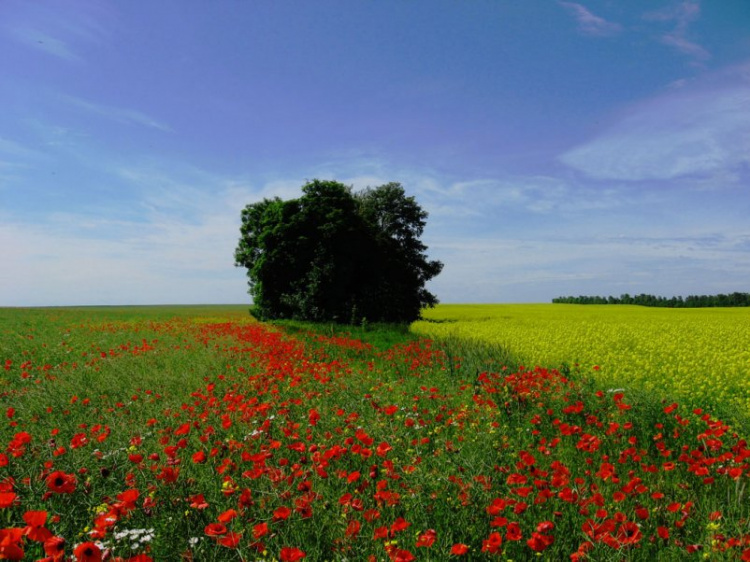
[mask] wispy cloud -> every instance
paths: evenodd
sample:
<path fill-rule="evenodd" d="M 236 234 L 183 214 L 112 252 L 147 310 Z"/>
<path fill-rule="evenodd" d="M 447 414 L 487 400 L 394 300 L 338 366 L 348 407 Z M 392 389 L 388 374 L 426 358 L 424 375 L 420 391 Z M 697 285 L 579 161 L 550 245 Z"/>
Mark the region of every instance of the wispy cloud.
<path fill-rule="evenodd" d="M 173 132 L 173 129 L 167 125 L 139 111 L 127 108 L 117 107 L 104 105 L 92 102 L 81 98 L 68 95 L 61 95 L 60 98 L 70 105 L 91 113 L 122 124 L 131 125 L 138 125 L 156 129 L 166 132 Z"/>
<path fill-rule="evenodd" d="M 713 75 L 700 84 L 693 84 L 669 91 L 635 107 L 605 134 L 562 155 L 562 162 L 595 178 L 630 180 L 662 180 L 691 176 L 702 178 L 717 176 L 725 180 L 733 174 L 742 174 L 750 162 L 750 80 L 746 65 L 732 69 L 720 77 Z"/>
<path fill-rule="evenodd" d="M 11 34 L 19 41 L 28 46 L 65 61 L 78 63 L 82 61 L 81 57 L 76 54 L 69 45 L 69 44 L 62 40 L 32 28 L 20 27 L 12 30 Z"/>
<path fill-rule="evenodd" d="M 6 138 L 0 137 L 0 155 L 4 155 L 12 157 L 19 157 L 23 158 L 37 156 L 38 152 L 20 143 Z"/>
<path fill-rule="evenodd" d="M 608 21 L 601 17 L 594 14 L 588 9 L 579 3 L 558 1 L 558 4 L 564 8 L 574 17 L 578 24 L 578 28 L 580 32 L 586 35 L 603 37 L 615 35 L 622 31 L 622 26 L 617 23 Z"/>
<path fill-rule="evenodd" d="M 643 18 L 648 21 L 657 21 L 674 23 L 674 28 L 664 33 L 659 37 L 662 43 L 691 58 L 697 65 L 711 58 L 709 51 L 699 44 L 689 39 L 689 25 L 700 17 L 700 2 L 692 0 L 688 0 L 667 8 L 645 14 Z"/>
<path fill-rule="evenodd" d="M 83 54 L 94 45 L 99 46 L 109 40 L 109 29 L 116 16 L 116 11 L 108 3 L 88 0 L 81 0 L 63 7 L 55 2 L 32 2 L 5 0 L 13 4 L 4 16 L 0 29 L 16 41 L 40 52 L 69 63 L 85 63 Z"/>

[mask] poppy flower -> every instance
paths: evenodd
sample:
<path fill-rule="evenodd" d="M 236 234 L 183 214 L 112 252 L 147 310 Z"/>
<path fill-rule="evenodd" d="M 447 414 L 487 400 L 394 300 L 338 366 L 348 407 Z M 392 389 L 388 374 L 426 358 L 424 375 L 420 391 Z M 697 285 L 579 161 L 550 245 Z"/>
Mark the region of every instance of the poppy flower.
<path fill-rule="evenodd" d="M 189 497 L 190 503 L 190 507 L 196 509 L 206 509 L 209 505 L 205 499 L 203 493 L 197 494 Z"/>
<path fill-rule="evenodd" d="M 501 534 L 497 532 L 492 532 L 487 539 L 483 540 L 482 552 L 488 552 L 494 554 L 499 552 L 502 546 L 503 539 Z"/>
<path fill-rule="evenodd" d="M 256 540 L 264 536 L 268 533 L 268 526 L 267 522 L 263 522 L 258 524 L 254 525 L 253 530 L 253 535 Z"/>
<path fill-rule="evenodd" d="M 522 539 L 522 534 L 519 523 L 515 522 L 508 523 L 506 535 L 507 540 L 512 541 L 518 541 Z"/>
<path fill-rule="evenodd" d="M 0 508 L 6 508 L 12 506 L 18 495 L 13 492 L 0 492 Z"/>
<path fill-rule="evenodd" d="M 356 520 L 351 520 L 348 524 L 345 533 L 346 536 L 356 538 L 359 533 L 361 527 L 361 523 Z"/>
<path fill-rule="evenodd" d="M 553 525 L 555 524 L 550 521 L 546 521 L 539 523 L 536 528 L 537 533 L 547 533 L 553 530 L 555 526 Z"/>
<path fill-rule="evenodd" d="M 429 529 L 418 536 L 416 543 L 416 547 L 428 547 L 432 546 L 436 539 L 437 535 L 436 531 L 433 529 Z"/>
<path fill-rule="evenodd" d="M 387 538 L 388 536 L 388 527 L 384 526 L 383 526 L 375 528 L 373 535 L 373 539 L 380 539 Z"/>
<path fill-rule="evenodd" d="M 53 536 L 45 540 L 43 547 L 45 554 L 55 562 L 63 560 L 65 549 L 65 539 L 58 536 Z"/>
<path fill-rule="evenodd" d="M 461 556 L 467 553 L 469 549 L 468 545 L 461 543 L 457 543 L 452 546 L 451 551 L 451 555 L 457 556 Z"/>
<path fill-rule="evenodd" d="M 545 550 L 554 543 L 554 537 L 549 535 L 545 535 L 538 532 L 533 532 L 531 538 L 527 540 L 527 544 L 533 551 L 537 552 L 541 552 Z"/>
<path fill-rule="evenodd" d="M 411 562 L 417 559 L 410 551 L 403 549 L 394 549 L 393 551 L 389 552 L 389 556 L 393 562 Z"/>
<path fill-rule="evenodd" d="M 70 494 L 75 491 L 77 483 L 75 475 L 66 473 L 58 470 L 48 475 L 46 479 L 47 488 L 51 492 L 59 494 Z"/>
<path fill-rule="evenodd" d="M 411 524 L 401 517 L 398 517 L 391 526 L 391 534 L 402 531 L 409 527 Z"/>
<path fill-rule="evenodd" d="M 634 544 L 640 541 L 642 537 L 642 534 L 639 526 L 633 522 L 625 522 L 620 525 L 617 532 L 617 538 L 621 544 L 626 545 Z"/>
<path fill-rule="evenodd" d="M 279 521 L 287 519 L 291 515 L 291 510 L 285 506 L 281 506 L 274 511 L 273 516 L 274 521 Z"/>
<path fill-rule="evenodd" d="M 22 517 L 27 524 L 22 533 L 31 540 L 44 543 L 48 539 L 52 537 L 52 533 L 44 527 L 47 517 L 47 511 L 27 511 Z"/>
<path fill-rule="evenodd" d="M 298 560 L 302 559 L 306 557 L 306 553 L 298 548 L 294 547 L 283 547 L 280 552 L 280 562 L 294 562 Z"/>
<path fill-rule="evenodd" d="M 237 516 L 238 512 L 234 509 L 229 509 L 218 515 L 217 520 L 221 523 L 225 523 L 229 522 Z"/>
<path fill-rule="evenodd" d="M 160 473 L 155 477 L 159 480 L 161 480 L 166 483 L 172 483 L 176 482 L 179 476 L 179 468 L 175 468 L 168 466 L 162 468 Z"/>
<path fill-rule="evenodd" d="M 228 532 L 226 535 L 218 539 L 217 538 L 217 542 L 223 546 L 230 548 L 236 548 L 238 545 L 242 537 L 242 534 L 233 532 Z"/>
<path fill-rule="evenodd" d="M 21 546 L 21 542 L 23 537 L 23 529 L 19 528 L 8 528 L 4 529 L 0 529 L 0 558 L 11 560 L 21 560 L 24 556 L 24 552 Z"/>
<path fill-rule="evenodd" d="M 102 562 L 102 551 L 94 542 L 83 542 L 74 549 L 74 554 L 78 562 Z"/>
<path fill-rule="evenodd" d="M 209 536 L 221 536 L 227 534 L 227 528 L 224 524 L 218 523 L 209 523 L 204 529 L 204 533 Z"/>

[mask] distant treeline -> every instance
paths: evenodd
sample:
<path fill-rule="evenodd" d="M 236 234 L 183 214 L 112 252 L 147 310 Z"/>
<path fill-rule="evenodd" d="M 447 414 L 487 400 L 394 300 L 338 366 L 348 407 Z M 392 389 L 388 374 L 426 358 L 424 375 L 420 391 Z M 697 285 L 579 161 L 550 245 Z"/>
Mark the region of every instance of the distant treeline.
<path fill-rule="evenodd" d="M 614 304 L 637 305 L 656 307 L 681 308 L 726 307 L 739 307 L 750 306 L 750 293 L 735 292 L 730 294 L 706 295 L 690 295 L 686 297 L 679 296 L 669 298 L 645 294 L 632 296 L 626 293 L 619 297 L 583 296 L 570 296 L 553 298 L 552 303 L 581 304 Z"/>

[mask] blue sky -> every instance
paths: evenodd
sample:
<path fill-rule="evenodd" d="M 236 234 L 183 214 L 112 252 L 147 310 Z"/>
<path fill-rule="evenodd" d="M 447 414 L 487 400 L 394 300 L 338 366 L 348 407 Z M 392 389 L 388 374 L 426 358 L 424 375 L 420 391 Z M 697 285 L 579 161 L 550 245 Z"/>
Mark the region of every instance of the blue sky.
<path fill-rule="evenodd" d="M 232 266 L 242 207 L 268 196 L 297 197 L 306 179 L 336 179 L 358 189 L 397 180 L 430 214 L 424 238 L 430 257 L 445 262 L 444 272 L 429 285 L 442 302 L 548 302 L 556 295 L 646 293 L 668 296 L 750 291 L 750 4 L 746 0 L 698 1 L 487 1 L 397 0 L 337 1 L 147 0 L 2 0 L 0 10 L 0 306 L 104 304 L 249 303 L 244 270 Z"/>

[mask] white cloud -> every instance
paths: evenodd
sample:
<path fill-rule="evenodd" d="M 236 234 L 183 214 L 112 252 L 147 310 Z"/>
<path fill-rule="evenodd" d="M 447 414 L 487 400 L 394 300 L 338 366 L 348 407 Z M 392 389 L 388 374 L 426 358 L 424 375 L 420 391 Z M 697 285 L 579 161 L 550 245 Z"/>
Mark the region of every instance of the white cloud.
<path fill-rule="evenodd" d="M 690 24 L 700 17 L 700 2 L 687 0 L 660 10 L 646 13 L 643 18 L 648 21 L 657 21 L 674 23 L 674 28 L 667 32 L 662 33 L 660 37 L 661 42 L 679 52 L 692 58 L 697 64 L 711 58 L 711 54 L 704 47 L 688 38 Z"/>
<path fill-rule="evenodd" d="M 596 15 L 579 3 L 558 1 L 558 3 L 566 9 L 576 20 L 578 24 L 578 29 L 584 34 L 594 36 L 610 36 L 618 34 L 623 29 L 620 24 L 608 21 L 601 17 Z"/>
<path fill-rule="evenodd" d="M 167 125 L 139 111 L 127 108 L 115 107 L 94 103 L 77 97 L 66 95 L 61 95 L 60 99 L 73 106 L 88 112 L 111 120 L 123 124 L 132 125 L 134 124 L 157 129 L 166 132 L 173 132 L 173 129 Z"/>
<path fill-rule="evenodd" d="M 691 176 L 705 177 L 717 175 L 726 180 L 728 172 L 742 169 L 750 163 L 750 80 L 745 76 L 746 68 L 738 67 L 731 72 L 733 78 L 729 84 L 724 80 L 715 85 L 708 79 L 708 85 L 683 86 L 634 107 L 605 134 L 562 155 L 562 162 L 595 178 L 630 180 L 662 180 Z"/>

